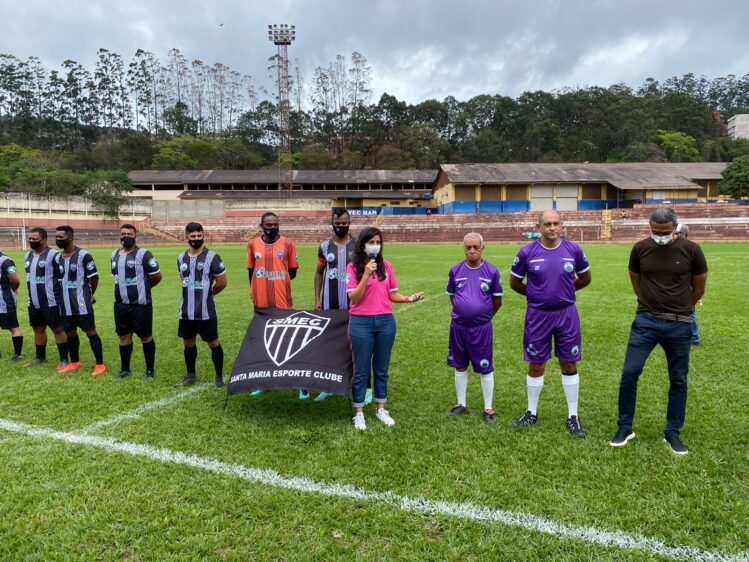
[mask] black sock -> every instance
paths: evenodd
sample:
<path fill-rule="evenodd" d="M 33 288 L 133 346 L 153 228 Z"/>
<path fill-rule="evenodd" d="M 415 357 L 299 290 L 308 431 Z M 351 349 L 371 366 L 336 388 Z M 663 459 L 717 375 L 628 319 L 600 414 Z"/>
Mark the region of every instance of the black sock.
<path fill-rule="evenodd" d="M 216 378 L 222 378 L 223 370 L 224 357 L 224 353 L 222 348 L 220 344 L 218 346 L 212 349 L 212 359 L 214 366 L 215 370 Z"/>
<path fill-rule="evenodd" d="M 14 353 L 16 356 L 20 356 L 22 352 L 23 344 L 23 336 L 13 336 L 12 338 L 14 349 Z"/>
<path fill-rule="evenodd" d="M 61 362 L 63 361 L 67 361 L 68 359 L 68 344 L 69 343 L 66 342 L 62 343 L 58 343 L 56 344 L 58 351 L 59 357 Z"/>
<path fill-rule="evenodd" d="M 120 345 L 119 347 L 121 362 L 121 371 L 130 371 L 131 369 L 130 365 L 132 353 L 134 347 L 132 342 L 127 345 Z"/>
<path fill-rule="evenodd" d="M 184 347 L 184 356 L 187 372 L 188 375 L 195 376 L 197 355 L 197 349 L 196 345 L 191 347 Z"/>
<path fill-rule="evenodd" d="M 103 351 L 102 342 L 97 333 L 92 336 L 88 336 L 91 348 L 96 360 L 97 365 L 103 364 Z"/>
<path fill-rule="evenodd" d="M 42 360 L 42 359 L 46 359 L 46 345 L 35 344 L 36 352 L 36 358 Z"/>
<path fill-rule="evenodd" d="M 142 344 L 145 359 L 146 367 L 146 371 L 153 373 L 155 366 L 155 360 L 156 348 L 155 341 L 151 340 L 150 342 Z"/>
<path fill-rule="evenodd" d="M 76 363 L 80 362 L 79 352 L 80 342 L 78 335 L 72 337 L 68 337 L 67 342 L 68 349 L 70 354 L 70 359 L 71 363 Z"/>

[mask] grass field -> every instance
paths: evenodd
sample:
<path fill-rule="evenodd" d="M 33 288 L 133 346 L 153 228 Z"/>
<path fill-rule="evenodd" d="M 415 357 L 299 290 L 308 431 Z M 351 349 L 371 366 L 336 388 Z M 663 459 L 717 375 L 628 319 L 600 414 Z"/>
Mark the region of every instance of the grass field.
<path fill-rule="evenodd" d="M 181 341 L 176 337 L 179 288 L 175 260 L 180 248 L 155 248 L 166 279 L 154 291 L 157 373 L 154 383 L 142 385 L 143 357 L 137 342 L 133 359 L 134 376 L 124 380 L 88 376 L 94 361 L 85 336 L 80 343 L 85 371 L 58 375 L 51 366 L 32 370 L 2 365 L 0 381 L 0 558 L 7 560 L 127 559 L 330 560 L 428 559 L 433 560 L 555 560 L 746 559 L 749 555 L 749 386 L 746 379 L 749 351 L 746 343 L 749 245 L 703 245 L 711 271 L 703 306 L 697 310 L 704 346 L 692 354 L 687 422 L 682 435 L 691 452 L 685 457 L 674 456 L 662 441 L 668 383 L 664 355 L 659 348 L 650 359 L 640 385 L 635 441 L 621 450 L 607 446 L 616 429 L 618 383 L 635 302 L 626 269 L 630 246 L 586 246 L 594 282 L 578 295 L 583 331 L 580 415 L 590 439 L 576 441 L 565 431 L 566 406 L 558 369 L 549 364 L 536 427 L 514 431 L 509 424 L 526 409 L 525 374 L 521 345 L 524 300 L 509 290 L 509 267 L 519 246 L 489 246 L 483 256 L 501 269 L 505 291 L 504 305 L 494 321 L 497 425 L 488 427 L 481 420 L 482 400 L 477 376 L 470 377 L 468 400 L 472 415 L 456 420 L 443 415 L 455 402 L 452 373 L 445 365 L 450 306 L 444 291 L 448 268 L 463 257 L 458 246 L 386 246 L 385 255 L 394 265 L 402 293 L 425 291 L 426 301 L 399 308 L 388 406 L 397 423 L 392 429 L 375 422 L 371 405 L 366 411 L 369 430 L 355 433 L 345 399 L 299 402 L 294 392 L 273 392 L 257 398 L 237 395 L 223 412 L 224 394 L 206 385 L 188 395 L 171 387 L 184 375 Z M 220 334 L 229 370 L 251 316 L 243 247 L 216 247 L 228 267 L 229 287 L 218 298 Z M 96 312 L 110 374 L 118 371 L 119 359 L 112 315 L 112 281 L 107 250 L 92 251 L 102 272 Z M 300 247 L 301 270 L 293 285 L 296 308 L 312 308 L 315 247 Z M 199 382 L 213 381 L 207 346 L 199 345 Z M 26 357 L 33 355 L 33 338 L 24 309 L 19 313 L 26 336 Z M 0 346 L 5 361 L 11 352 L 10 334 L 2 332 Z M 21 254 L 11 253 L 21 270 Z M 57 357 L 52 342 L 47 355 Z"/>

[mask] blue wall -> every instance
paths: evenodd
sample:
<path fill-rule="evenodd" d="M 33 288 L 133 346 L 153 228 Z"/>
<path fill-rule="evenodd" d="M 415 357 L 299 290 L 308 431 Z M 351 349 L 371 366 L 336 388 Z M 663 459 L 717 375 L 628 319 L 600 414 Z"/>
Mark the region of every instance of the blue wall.
<path fill-rule="evenodd" d="M 530 207 L 529 201 L 484 201 L 479 203 L 478 212 L 485 213 L 498 213 L 527 212 Z M 457 201 L 441 205 L 438 207 L 440 214 L 475 214 L 477 210 L 476 202 L 465 202 Z"/>
<path fill-rule="evenodd" d="M 625 201 L 613 199 L 614 200 L 578 200 L 578 210 L 582 211 L 591 210 L 603 210 L 607 208 L 609 209 L 633 207 L 634 201 Z"/>
<path fill-rule="evenodd" d="M 669 201 L 673 204 L 697 203 L 697 199 L 678 199 L 670 198 L 668 199 L 646 199 L 645 202 L 647 204 L 661 204 L 665 201 Z"/>

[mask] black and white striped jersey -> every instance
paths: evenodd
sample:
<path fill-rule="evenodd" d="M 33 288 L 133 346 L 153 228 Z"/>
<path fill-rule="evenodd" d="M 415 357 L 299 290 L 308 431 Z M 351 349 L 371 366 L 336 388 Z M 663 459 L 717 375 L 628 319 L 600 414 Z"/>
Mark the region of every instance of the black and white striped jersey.
<path fill-rule="evenodd" d="M 150 251 L 135 246 L 126 254 L 122 254 L 120 249 L 114 251 L 111 257 L 111 270 L 114 277 L 114 285 L 115 301 L 119 303 L 128 304 L 151 305 L 151 295 L 151 284 L 150 277 L 160 272 L 159 265 Z"/>
<path fill-rule="evenodd" d="M 0 314 L 4 314 L 16 310 L 16 294 L 11 288 L 8 275 L 12 273 L 16 273 L 16 267 L 14 261 L 9 257 L 0 252 Z"/>
<path fill-rule="evenodd" d="M 212 285 L 214 278 L 226 274 L 225 265 L 218 254 L 204 247 L 202 252 L 196 256 L 190 256 L 188 250 L 178 256 L 177 263 L 182 285 L 182 297 L 180 305 L 180 318 L 188 320 L 206 320 L 217 317 L 216 307 L 213 295 Z"/>
<path fill-rule="evenodd" d="M 25 257 L 25 267 L 29 297 L 29 307 L 36 309 L 58 306 L 60 273 L 55 263 L 56 252 L 48 247 L 39 255 L 32 251 L 28 252 Z"/>
<path fill-rule="evenodd" d="M 323 242 L 318 249 L 318 263 L 325 266 L 325 278 L 323 288 L 323 309 L 348 309 L 350 304 L 346 290 L 346 267 L 352 260 L 357 240 L 353 235 L 346 245 L 340 246 L 333 239 Z"/>
<path fill-rule="evenodd" d="M 70 258 L 64 257 L 63 252 L 58 252 L 55 259 L 60 277 L 61 296 L 59 305 L 61 316 L 73 316 L 89 314 L 93 311 L 92 301 L 93 297 L 90 279 L 99 275 L 92 255 L 83 249 L 76 247 Z"/>

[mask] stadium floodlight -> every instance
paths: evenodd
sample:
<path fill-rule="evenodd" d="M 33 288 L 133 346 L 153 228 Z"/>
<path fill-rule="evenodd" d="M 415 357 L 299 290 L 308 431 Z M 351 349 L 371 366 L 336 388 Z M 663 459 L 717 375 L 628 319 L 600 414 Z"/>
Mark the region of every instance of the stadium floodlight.
<path fill-rule="evenodd" d="M 296 33 L 294 25 L 282 24 L 268 24 L 268 39 L 277 45 L 290 45 L 295 38 Z"/>

